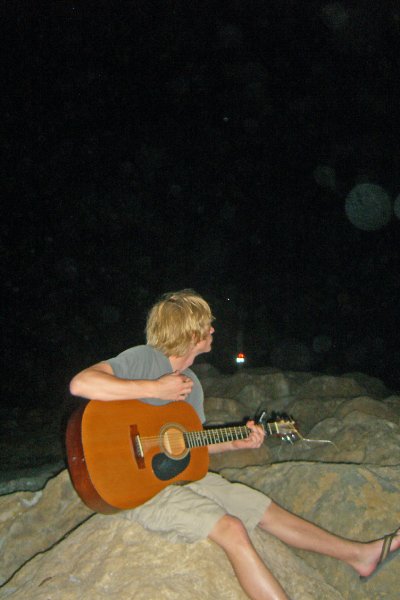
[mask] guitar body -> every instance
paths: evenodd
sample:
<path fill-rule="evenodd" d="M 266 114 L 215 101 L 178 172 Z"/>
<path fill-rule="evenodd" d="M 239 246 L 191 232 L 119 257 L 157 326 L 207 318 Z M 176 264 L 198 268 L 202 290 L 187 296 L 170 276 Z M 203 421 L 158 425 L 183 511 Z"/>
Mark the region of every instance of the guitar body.
<path fill-rule="evenodd" d="M 92 509 L 106 514 L 133 508 L 147 501 L 169 485 L 202 479 L 207 473 L 209 461 L 207 447 L 197 447 L 189 449 L 185 446 L 184 433 L 188 431 L 203 431 L 201 421 L 192 406 L 185 402 L 172 402 L 162 406 L 154 406 L 135 400 L 112 401 L 108 402 L 92 400 L 77 409 L 69 419 L 66 436 L 66 443 L 69 472 L 74 486 L 81 499 Z"/>

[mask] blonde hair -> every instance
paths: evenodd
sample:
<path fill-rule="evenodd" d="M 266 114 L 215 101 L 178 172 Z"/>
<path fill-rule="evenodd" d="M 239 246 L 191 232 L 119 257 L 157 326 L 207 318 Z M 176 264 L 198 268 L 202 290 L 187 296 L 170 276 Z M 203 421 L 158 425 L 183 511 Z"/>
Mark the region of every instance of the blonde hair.
<path fill-rule="evenodd" d="M 191 289 L 185 289 L 180 291 L 164 294 L 158 302 L 152 307 L 147 316 L 146 331 L 147 343 L 162 352 L 167 356 L 184 356 L 190 348 L 205 338 L 209 332 L 213 316 L 209 305 L 201 296 Z"/>

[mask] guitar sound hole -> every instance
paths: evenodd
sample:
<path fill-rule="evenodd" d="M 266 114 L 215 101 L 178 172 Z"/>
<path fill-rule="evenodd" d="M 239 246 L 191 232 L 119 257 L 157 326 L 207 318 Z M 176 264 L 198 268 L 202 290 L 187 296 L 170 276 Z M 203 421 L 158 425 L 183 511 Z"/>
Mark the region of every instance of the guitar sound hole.
<path fill-rule="evenodd" d="M 184 458 L 180 460 L 172 459 L 165 455 L 160 453 L 154 456 L 152 462 L 152 467 L 155 474 L 160 480 L 167 481 L 175 477 L 185 470 L 189 464 L 190 460 L 190 454 L 188 453 Z"/>
<path fill-rule="evenodd" d="M 183 459 L 188 454 L 188 449 L 186 446 L 184 436 L 185 429 L 181 425 L 174 423 L 168 423 L 160 431 L 160 446 L 167 456 L 175 460 Z"/>

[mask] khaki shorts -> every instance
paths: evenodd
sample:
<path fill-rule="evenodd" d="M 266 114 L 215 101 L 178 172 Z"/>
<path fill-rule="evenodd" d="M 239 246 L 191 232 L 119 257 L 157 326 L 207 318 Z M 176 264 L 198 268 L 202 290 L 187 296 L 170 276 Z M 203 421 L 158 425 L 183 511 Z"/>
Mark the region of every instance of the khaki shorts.
<path fill-rule="evenodd" d="M 245 485 L 238 483 L 231 483 L 219 475 L 209 472 L 202 480 L 181 486 L 173 485 L 166 488 L 146 503 L 132 510 L 126 511 L 123 515 L 128 519 L 139 523 L 148 530 L 155 531 L 166 537 L 173 542 L 187 542 L 192 543 L 206 538 L 220 518 L 227 514 L 237 517 L 241 520 L 249 532 L 257 526 L 271 502 L 269 498 L 262 493 Z"/>

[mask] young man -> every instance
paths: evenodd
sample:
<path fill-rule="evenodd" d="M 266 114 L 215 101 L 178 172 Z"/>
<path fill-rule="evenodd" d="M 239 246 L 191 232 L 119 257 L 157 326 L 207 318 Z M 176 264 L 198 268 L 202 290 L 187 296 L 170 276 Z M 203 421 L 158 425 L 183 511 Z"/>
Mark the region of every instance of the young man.
<path fill-rule="evenodd" d="M 400 548 L 400 530 L 382 539 L 367 543 L 354 542 L 338 537 L 283 509 L 262 493 L 241 484 L 230 483 L 217 474 L 209 473 L 202 480 L 182 486 L 169 486 L 144 504 L 125 513 L 127 518 L 139 522 L 145 527 L 166 536 L 171 540 L 193 542 L 207 537 L 224 549 L 243 588 L 251 599 L 287 600 L 285 591 L 260 558 L 250 540 L 248 532 L 257 526 L 274 535 L 284 542 L 295 547 L 324 554 L 341 560 L 353 567 L 360 576 L 370 576 L 389 554 Z M 182 400 L 191 403 L 204 423 L 203 394 L 200 382 L 190 367 L 198 355 L 211 351 L 213 333 L 212 314 L 208 303 L 191 289 L 164 295 L 150 310 L 146 324 L 147 345 L 130 348 L 116 357 L 94 365 L 77 374 L 71 381 L 70 390 L 73 395 L 106 401 L 136 399 L 156 405 Z M 260 447 L 264 438 L 263 429 L 250 420 L 247 425 L 251 431 L 249 438 L 209 446 L 210 453 Z"/>

